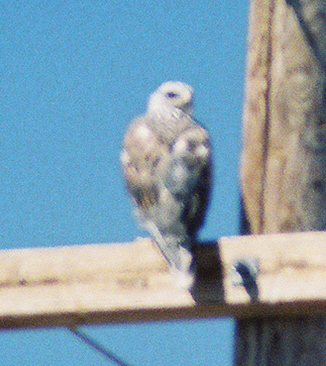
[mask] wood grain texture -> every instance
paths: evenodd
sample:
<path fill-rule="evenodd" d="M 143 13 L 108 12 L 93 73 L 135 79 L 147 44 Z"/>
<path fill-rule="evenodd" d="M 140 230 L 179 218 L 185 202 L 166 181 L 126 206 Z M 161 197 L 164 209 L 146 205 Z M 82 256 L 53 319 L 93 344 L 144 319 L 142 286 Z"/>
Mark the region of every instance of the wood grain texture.
<path fill-rule="evenodd" d="M 83 324 L 102 324 L 106 322 L 136 322 L 154 320 L 188 319 L 227 316 L 235 316 L 239 319 L 280 316 L 289 316 L 309 314 L 326 314 L 326 293 L 324 284 L 326 276 L 326 233 L 302 233 L 295 234 L 269 235 L 221 238 L 218 243 L 207 243 L 196 246 L 197 270 L 195 285 L 191 293 L 178 287 L 165 259 L 150 239 L 141 239 L 132 243 L 79 245 L 63 247 L 18 249 L 0 251 L 0 328 L 57 326 Z M 260 272 L 257 281 L 262 302 L 250 303 L 246 291 L 240 286 L 234 286 L 232 282 L 232 268 L 234 261 L 242 257 L 254 257 L 260 260 Z M 283 247 L 289 248 L 284 252 Z"/>
<path fill-rule="evenodd" d="M 323 65 L 325 49 L 326 11 L 326 1 L 304 1 L 294 1 L 296 8 L 289 5 L 283 0 L 264 1 L 254 0 L 252 5 L 247 84 L 247 96 L 244 119 L 244 148 L 242 160 L 242 179 L 244 200 L 251 227 L 252 233 L 265 233 L 322 230 L 326 227 L 326 112 L 326 75 Z M 299 11 L 307 27 L 303 30 L 297 15 Z M 306 34 L 315 35 L 313 48 Z M 264 62 L 256 62 L 264 56 Z"/>
<path fill-rule="evenodd" d="M 259 272 L 257 280 L 260 301 L 264 303 L 275 303 L 308 300 L 319 300 L 326 299 L 326 232 L 308 232 L 306 233 L 297 233 L 243 236 L 221 238 L 219 242 L 221 257 L 224 268 L 224 279 L 225 299 L 228 304 L 250 302 L 250 298 L 243 286 L 234 286 L 232 273 L 236 261 L 244 258 L 257 260 L 259 264 Z"/>
<path fill-rule="evenodd" d="M 326 226 L 326 0 L 253 0 L 251 4 L 249 51 L 247 82 L 247 95 L 244 118 L 244 149 L 242 159 L 242 176 L 243 198 L 252 233 L 283 233 L 288 232 L 325 230 Z M 304 365 L 314 366 L 326 364 L 326 317 L 307 313 L 299 317 L 282 316 L 272 319 L 238 320 L 237 325 L 237 339 L 236 366 L 281 365 L 291 366 Z M 324 256 L 324 248 L 313 239 L 301 244 L 284 243 L 280 246 L 271 242 L 272 247 L 262 245 L 269 258 L 268 266 L 262 269 L 265 276 L 259 277 L 260 299 L 264 301 L 273 300 L 274 295 L 285 299 L 299 297 L 316 298 L 316 288 L 323 289 L 325 281 L 323 267 L 318 260 Z M 262 43 L 261 38 L 265 39 L 263 55 L 267 55 L 265 63 L 267 71 L 254 61 L 261 56 L 255 54 Z M 239 248 L 239 253 L 250 255 L 252 248 Z M 275 272 L 272 281 L 267 280 L 269 271 Z M 275 273 L 283 273 L 279 279 Z M 226 288 L 226 299 L 230 297 Z M 284 262 L 284 256 L 291 260 Z M 262 105 L 258 110 L 258 100 Z M 266 90 L 265 94 L 256 91 Z M 304 286 L 302 281 L 311 284 Z M 260 71 L 264 77 L 258 77 Z"/>
<path fill-rule="evenodd" d="M 246 100 L 244 114 L 243 137 L 244 135 L 241 171 L 241 176 L 244 202 L 249 219 L 252 232 L 257 233 L 261 232 L 262 220 L 264 183 L 265 167 L 266 141 L 266 128 L 268 127 L 269 111 L 269 105 L 265 102 L 269 101 L 270 85 L 270 31 L 272 14 L 270 1 L 266 0 L 255 0 L 252 4 L 250 23 L 248 46 L 247 74 L 246 87 Z"/>
<path fill-rule="evenodd" d="M 48 248 L 38 248 L 15 250 L 0 251 L 0 290 L 2 294 L 0 302 L 1 315 L 20 315 L 36 313 L 54 313 L 72 311 L 86 311 L 115 309 L 134 309 L 146 307 L 179 306 L 192 304 L 193 300 L 188 292 L 180 290 L 175 286 L 173 276 L 169 272 L 166 261 L 151 240 L 147 239 L 125 244 L 98 244 Z"/>
<path fill-rule="evenodd" d="M 196 304 L 191 294 L 178 286 L 166 260 L 151 239 L 139 239 L 132 243 L 114 244 L 99 244 L 66 246 L 50 248 L 35 248 L 6 250 L 0 251 L 0 328 L 61 325 L 89 323 L 137 321 L 180 318 L 199 315 L 189 315 L 189 310 L 179 311 L 182 307 L 191 308 Z M 197 302 L 218 301 L 223 300 L 222 270 L 218 257 L 217 244 L 213 243 L 197 250 L 197 255 L 200 265 L 195 285 L 192 291 Z"/>

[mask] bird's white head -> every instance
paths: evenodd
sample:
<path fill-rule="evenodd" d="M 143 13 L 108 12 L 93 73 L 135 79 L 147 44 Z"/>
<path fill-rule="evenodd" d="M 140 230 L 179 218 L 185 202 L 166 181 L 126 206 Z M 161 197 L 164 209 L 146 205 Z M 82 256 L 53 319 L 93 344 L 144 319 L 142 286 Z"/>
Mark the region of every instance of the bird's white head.
<path fill-rule="evenodd" d="M 187 114 L 191 115 L 193 112 L 193 88 L 189 85 L 185 83 L 178 81 L 169 81 L 164 83 L 150 96 L 148 106 L 148 113 L 155 113 L 164 114 L 173 112 L 176 108 L 180 110 Z"/>

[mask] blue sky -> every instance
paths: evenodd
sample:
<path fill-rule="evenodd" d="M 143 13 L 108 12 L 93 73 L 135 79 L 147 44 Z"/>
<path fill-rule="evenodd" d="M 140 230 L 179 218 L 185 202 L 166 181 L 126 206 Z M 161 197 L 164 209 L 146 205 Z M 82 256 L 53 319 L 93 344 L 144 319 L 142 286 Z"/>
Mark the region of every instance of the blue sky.
<path fill-rule="evenodd" d="M 195 87 L 195 117 L 207 127 L 212 137 L 215 161 L 215 177 L 213 197 L 205 226 L 201 232 L 202 240 L 238 234 L 239 198 L 239 184 L 238 171 L 241 135 L 248 14 L 248 4 L 237 0 L 208 2 L 203 0 L 173 1 L 152 0 L 98 1 L 17 1 L 0 2 L 1 76 L 1 102 L 0 237 L 1 249 L 90 243 L 130 241 L 146 234 L 132 217 L 132 207 L 123 181 L 119 158 L 123 136 L 131 119 L 145 111 L 148 95 L 166 80 L 182 80 Z M 232 365 L 234 322 L 230 319 L 89 327 L 82 328 L 132 365 Z M 5 331 L 0 334 L 2 365 L 108 365 L 108 361 L 63 329 L 43 329 L 30 331 Z"/>

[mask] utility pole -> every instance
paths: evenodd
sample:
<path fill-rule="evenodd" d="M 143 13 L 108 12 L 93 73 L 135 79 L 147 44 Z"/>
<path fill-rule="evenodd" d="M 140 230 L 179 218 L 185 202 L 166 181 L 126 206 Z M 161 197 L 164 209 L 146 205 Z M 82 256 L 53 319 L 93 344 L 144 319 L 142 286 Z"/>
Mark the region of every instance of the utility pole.
<path fill-rule="evenodd" d="M 325 230 L 326 226 L 326 0 L 252 0 L 251 9 L 246 99 L 244 119 L 244 147 L 242 159 L 242 176 L 243 196 L 246 213 L 253 234 L 283 233 Z M 317 313 L 288 316 L 280 316 L 269 319 L 257 318 L 246 321 L 239 320 L 237 328 L 237 365 L 307 365 L 311 366 L 326 364 L 326 326 L 325 317 Z M 314 239 L 305 242 L 306 249 L 317 258 L 326 250 L 323 246 L 310 247 L 318 242 Z M 305 267 L 309 256 L 308 251 L 296 265 Z M 285 244 L 278 253 L 282 257 L 288 249 Z M 302 295 L 302 288 L 297 285 L 296 290 L 298 296 Z M 310 286 L 315 286 L 312 278 Z M 294 284 L 298 279 L 294 276 Z"/>

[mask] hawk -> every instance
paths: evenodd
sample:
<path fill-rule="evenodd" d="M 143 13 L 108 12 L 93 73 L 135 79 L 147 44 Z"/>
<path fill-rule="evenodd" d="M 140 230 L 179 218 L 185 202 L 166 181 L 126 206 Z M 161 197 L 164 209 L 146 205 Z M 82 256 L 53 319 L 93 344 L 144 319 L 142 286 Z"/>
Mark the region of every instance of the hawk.
<path fill-rule="evenodd" d="M 211 188 L 212 166 L 212 151 L 209 134 L 205 128 L 192 117 L 193 107 L 193 88 L 189 85 L 179 81 L 169 81 L 164 83 L 150 96 L 146 113 L 138 117 L 132 121 L 124 139 L 124 147 L 121 155 L 121 159 L 128 188 L 135 204 L 137 213 L 143 224 L 151 234 L 174 271 L 178 274 L 178 285 L 189 289 L 193 282 L 193 253 L 192 249 L 197 239 L 197 234 L 203 223 L 208 204 Z"/>

